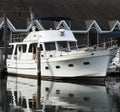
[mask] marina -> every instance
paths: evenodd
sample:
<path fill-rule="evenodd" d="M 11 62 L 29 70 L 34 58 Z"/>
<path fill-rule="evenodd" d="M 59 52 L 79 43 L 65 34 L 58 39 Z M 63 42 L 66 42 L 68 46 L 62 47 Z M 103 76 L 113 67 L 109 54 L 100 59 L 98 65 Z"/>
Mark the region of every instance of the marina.
<path fill-rule="evenodd" d="M 38 73 L 38 69 L 41 74 L 41 77 L 46 78 L 62 79 L 66 78 L 93 77 L 91 78 L 97 77 L 102 78 L 106 76 L 109 62 L 111 61 L 117 52 L 118 46 L 113 43 L 115 42 L 109 42 L 100 43 L 94 46 L 91 46 L 87 47 L 87 46 L 79 48 L 78 44 L 77 46 L 77 41 L 69 27 L 67 28 L 61 28 L 59 25 L 54 29 L 47 30 L 45 29 L 38 31 L 35 30 L 35 26 L 33 24 L 33 30 L 24 38 L 23 42 L 15 42 L 8 44 L 11 46 L 12 50 L 11 58 L 6 60 L 7 64 L 7 72 L 10 73 L 14 74 L 25 75 L 22 77 L 31 77 L 35 78 Z M 50 17 L 49 19 L 53 21 L 59 20 L 59 23 L 64 22 L 67 27 L 67 23 L 63 19 L 55 17 L 57 18 Z M 108 43 L 111 43 L 111 46 L 107 46 Z M 49 18 L 45 18 L 43 19 L 47 19 Z"/>
<path fill-rule="evenodd" d="M 33 1 L 23 0 L 8 0 L 4 1 L 0 1 L 0 112 L 120 112 L 120 25 L 119 0 L 111 1 L 107 1 L 95 0 L 91 1 L 87 0 L 86 1 L 80 0 L 73 1 L 73 0 L 58 1 L 54 0 L 37 0 Z"/>
<path fill-rule="evenodd" d="M 8 44 L 12 52 L 8 56 L 4 55 L 1 49 L 1 56 L 0 60 L 1 68 L 1 75 L 0 106 L 0 112 L 11 112 L 15 111 L 24 112 L 81 112 L 79 111 L 86 112 L 119 112 L 119 101 L 113 98 L 119 98 L 119 72 L 116 72 L 117 65 L 113 72 L 111 69 L 112 77 L 107 76 L 109 64 L 113 64 L 113 63 L 116 58 L 118 59 L 118 47 L 113 40 L 109 42 L 100 43 L 95 46 L 83 47 L 79 47 L 72 31 L 68 27 L 63 29 L 58 25 L 61 28 L 47 30 L 43 29 L 39 31 L 35 31 L 35 27 L 33 25 L 32 31 L 24 38 L 22 42 L 15 42 Z M 117 77 L 113 75 L 115 72 L 118 73 Z M 59 23 L 63 22 L 61 19 Z M 64 22 L 67 26 L 67 23 Z"/>

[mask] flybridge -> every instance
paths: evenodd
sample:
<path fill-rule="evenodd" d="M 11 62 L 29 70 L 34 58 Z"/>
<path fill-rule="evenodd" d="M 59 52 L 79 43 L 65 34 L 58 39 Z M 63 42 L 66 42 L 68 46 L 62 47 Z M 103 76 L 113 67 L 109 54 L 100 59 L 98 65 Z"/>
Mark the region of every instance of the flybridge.
<path fill-rule="evenodd" d="M 32 41 L 36 42 L 34 41 L 41 42 L 47 42 L 62 41 L 67 41 L 65 40 L 71 41 L 75 41 L 73 42 L 77 41 L 74 37 L 74 36 L 71 31 L 62 29 L 58 30 L 48 30 L 40 31 L 32 32 L 24 39 L 24 43 L 26 41 L 30 41 L 28 42 Z"/>

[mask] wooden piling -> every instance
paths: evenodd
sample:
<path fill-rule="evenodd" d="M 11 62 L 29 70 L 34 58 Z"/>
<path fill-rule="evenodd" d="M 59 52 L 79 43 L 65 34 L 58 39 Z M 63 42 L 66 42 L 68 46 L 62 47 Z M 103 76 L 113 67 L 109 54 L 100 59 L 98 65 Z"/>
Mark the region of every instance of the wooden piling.
<path fill-rule="evenodd" d="M 37 109 L 40 110 L 40 107 L 41 103 L 40 105 L 41 95 L 41 58 L 40 51 L 40 47 L 38 45 L 37 50 Z"/>
<path fill-rule="evenodd" d="M 0 49 L 0 72 L 4 71 L 3 70 L 3 51 L 4 50 Z"/>
<path fill-rule="evenodd" d="M 3 12 L 4 20 L 4 52 L 5 60 L 4 58 L 5 63 L 4 61 L 4 66 L 5 72 L 7 68 L 6 65 L 7 53 L 7 22 L 6 11 Z"/>

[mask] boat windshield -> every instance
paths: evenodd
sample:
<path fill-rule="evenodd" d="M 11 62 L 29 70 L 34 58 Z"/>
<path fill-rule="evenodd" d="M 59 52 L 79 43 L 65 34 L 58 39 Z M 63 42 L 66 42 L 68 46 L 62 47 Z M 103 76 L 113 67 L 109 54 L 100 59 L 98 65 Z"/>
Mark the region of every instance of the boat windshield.
<path fill-rule="evenodd" d="M 69 42 L 70 50 L 77 50 L 76 42 Z"/>
<path fill-rule="evenodd" d="M 57 42 L 59 52 L 60 51 L 68 51 L 69 50 L 68 47 L 67 41 L 60 41 L 62 42 Z"/>
<path fill-rule="evenodd" d="M 56 42 L 47 42 L 49 43 L 45 43 L 45 47 L 46 51 L 55 50 L 56 50 L 55 43 Z"/>

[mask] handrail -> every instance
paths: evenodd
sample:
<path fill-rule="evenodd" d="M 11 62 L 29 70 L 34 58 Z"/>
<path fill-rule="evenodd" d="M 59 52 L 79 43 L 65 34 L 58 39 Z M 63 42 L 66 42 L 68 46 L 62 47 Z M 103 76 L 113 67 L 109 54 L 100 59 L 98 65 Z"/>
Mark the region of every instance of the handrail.
<path fill-rule="evenodd" d="M 77 50 L 72 49 L 74 50 L 70 50 L 67 48 L 63 48 L 59 51 L 55 52 L 57 51 L 52 52 L 54 51 L 49 51 L 49 52 L 45 54 L 49 56 L 47 57 L 59 57 L 64 55 L 68 56 L 67 55 L 71 54 L 71 51 L 76 51 L 76 55 L 78 52 L 85 50 L 83 51 L 91 51 L 104 50 L 110 48 L 114 46 L 114 47 L 118 47 L 117 46 L 115 42 L 117 42 L 113 40 L 111 41 L 106 42 L 91 46 L 85 46 L 83 47 L 79 46 L 81 47 L 80 49 L 78 45 L 78 48 L 73 46 L 74 49 L 75 47 Z M 109 44 L 111 45 L 106 45 Z"/>
<path fill-rule="evenodd" d="M 115 45 L 116 46 L 117 46 L 116 41 L 117 40 L 112 40 L 110 41 L 101 43 L 96 45 L 96 44 L 92 46 L 86 46 L 82 47 L 80 47 L 84 45 L 81 45 L 77 47 L 79 48 L 84 48 L 96 50 L 100 50 L 101 49 L 102 50 L 110 47 L 111 46 Z"/>

